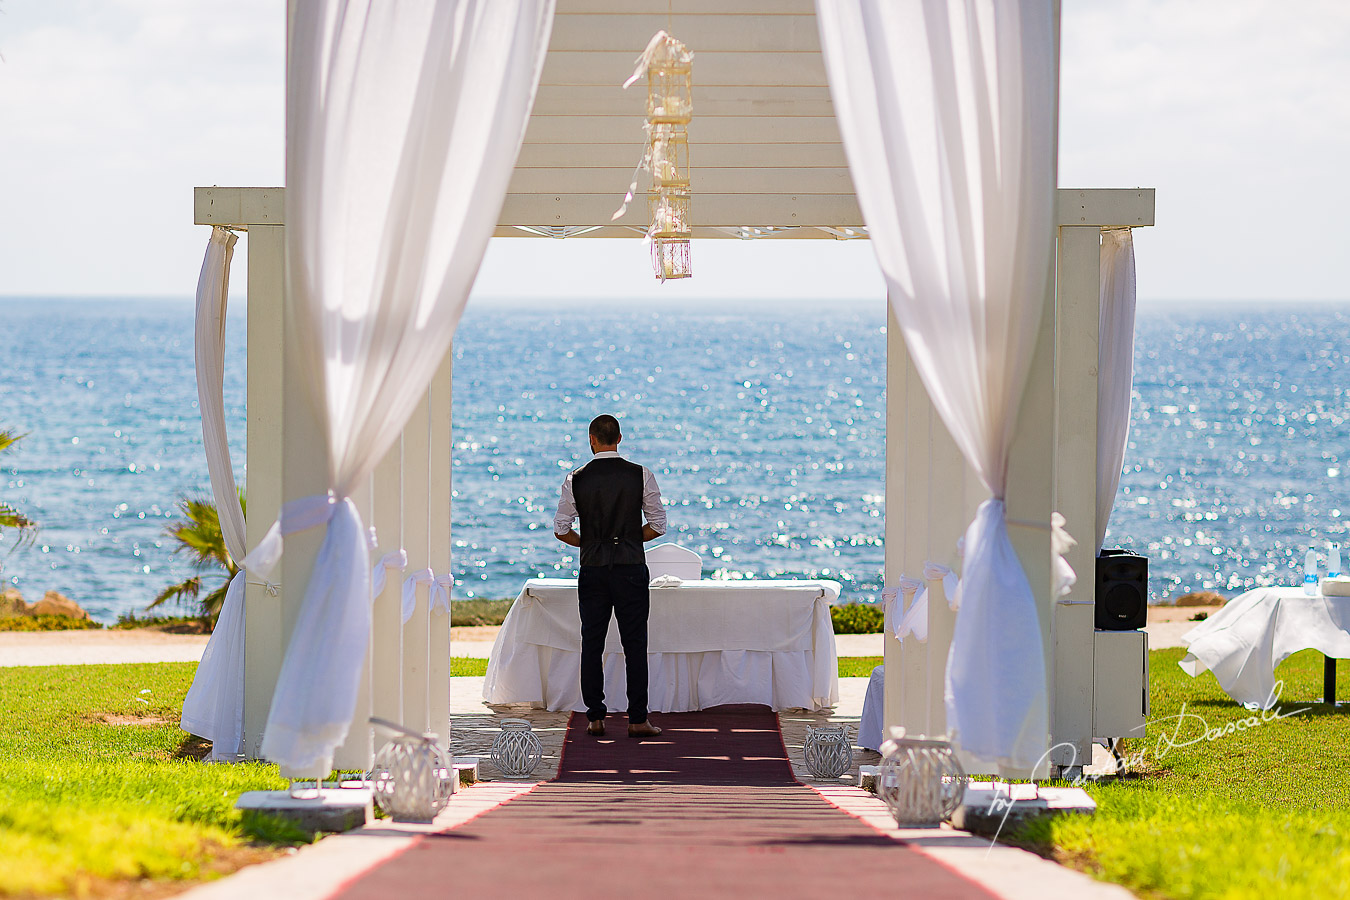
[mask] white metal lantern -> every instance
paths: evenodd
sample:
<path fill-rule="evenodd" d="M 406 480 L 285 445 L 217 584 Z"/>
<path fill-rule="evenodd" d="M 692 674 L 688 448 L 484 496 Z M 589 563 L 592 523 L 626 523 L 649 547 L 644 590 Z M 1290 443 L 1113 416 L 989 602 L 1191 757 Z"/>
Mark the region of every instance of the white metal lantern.
<path fill-rule="evenodd" d="M 540 740 L 533 732 L 529 721 L 522 719 L 502 719 L 501 730 L 491 745 L 490 752 L 491 761 L 502 774 L 510 778 L 522 778 L 530 776 L 542 760 L 543 750 Z"/>
<path fill-rule="evenodd" d="M 430 823 L 448 802 L 453 788 L 454 769 L 434 733 L 420 734 L 383 719 L 371 718 L 371 722 L 396 732 L 396 736 L 383 746 L 376 755 L 369 777 L 372 794 L 379 808 L 397 822 Z"/>
<path fill-rule="evenodd" d="M 814 777 L 822 779 L 837 779 L 851 770 L 853 761 L 853 753 L 847 726 L 823 726 L 818 728 L 808 727 L 804 751 L 806 766 Z"/>
<path fill-rule="evenodd" d="M 947 819 L 960 807 L 968 778 L 948 741 L 924 736 L 906 737 L 903 728 L 892 728 L 892 737 L 881 746 L 882 758 L 877 773 L 877 795 L 887 805 L 899 826 L 935 826 Z"/>

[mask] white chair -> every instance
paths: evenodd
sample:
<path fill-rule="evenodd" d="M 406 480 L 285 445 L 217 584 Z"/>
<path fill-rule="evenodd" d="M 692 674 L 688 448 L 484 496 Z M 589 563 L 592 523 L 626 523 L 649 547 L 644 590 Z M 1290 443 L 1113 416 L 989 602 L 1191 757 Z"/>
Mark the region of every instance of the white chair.
<path fill-rule="evenodd" d="M 703 566 L 699 554 L 671 542 L 665 542 L 649 548 L 645 553 L 646 561 L 652 579 L 667 575 L 676 577 L 684 581 L 696 581 L 701 579 Z"/>

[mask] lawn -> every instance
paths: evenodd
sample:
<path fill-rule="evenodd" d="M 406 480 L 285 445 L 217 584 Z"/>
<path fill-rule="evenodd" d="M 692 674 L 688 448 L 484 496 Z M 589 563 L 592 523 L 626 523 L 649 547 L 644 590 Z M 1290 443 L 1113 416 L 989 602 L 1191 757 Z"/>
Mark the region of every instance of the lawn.
<path fill-rule="evenodd" d="M 838 661 L 840 677 L 868 677 L 875 666 L 882 664 L 882 656 L 874 657 L 840 657 Z M 480 677 L 486 674 L 488 660 L 479 658 L 451 657 L 450 676 L 467 676 Z"/>
<path fill-rule="evenodd" d="M 203 746 L 178 729 L 179 712 L 196 664 L 168 664 L 0 668 L 0 895 L 125 896 L 129 881 L 149 889 L 155 883 L 203 880 L 276 855 L 280 847 L 304 837 L 272 819 L 242 816 L 232 805 L 243 790 L 285 788 L 275 766 L 258 763 L 215 765 L 195 761 Z"/>
<path fill-rule="evenodd" d="M 1064 817 L 1033 824 L 1012 835 L 1013 841 L 1150 897 L 1238 900 L 1245 898 L 1323 898 L 1350 896 L 1350 712 L 1297 702 L 1322 695 L 1323 656 L 1310 650 L 1294 655 L 1279 668 L 1285 704 L 1264 715 L 1245 710 L 1225 695 L 1210 672 L 1194 680 L 1175 665 L 1185 651 L 1171 648 L 1151 653 L 1151 709 L 1146 737 L 1128 742 L 1126 750 L 1142 777 L 1085 785 L 1100 807 L 1094 817 Z"/>

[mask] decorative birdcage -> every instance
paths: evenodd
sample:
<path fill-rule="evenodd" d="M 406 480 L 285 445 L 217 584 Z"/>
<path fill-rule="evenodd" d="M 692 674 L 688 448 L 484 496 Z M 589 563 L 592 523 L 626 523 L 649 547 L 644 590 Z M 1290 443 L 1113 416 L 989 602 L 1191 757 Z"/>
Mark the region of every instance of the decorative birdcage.
<path fill-rule="evenodd" d="M 378 807 L 396 822 L 430 823 L 448 802 L 453 789 L 454 769 L 435 733 L 420 734 L 383 719 L 371 718 L 371 722 L 395 732 L 395 737 L 385 744 L 376 755 L 369 777 L 371 792 Z"/>
<path fill-rule="evenodd" d="M 687 241 L 691 233 L 689 221 L 690 195 L 688 191 L 674 189 L 660 188 L 649 192 L 650 237 L 654 239 L 665 238 L 683 239 Z"/>
<path fill-rule="evenodd" d="M 851 770 L 853 761 L 853 753 L 847 726 L 822 726 L 820 727 L 808 727 L 806 740 L 804 746 L 804 755 L 807 768 L 814 777 L 822 779 L 837 779 Z"/>
<path fill-rule="evenodd" d="M 903 728 L 892 728 L 890 739 L 881 745 L 882 758 L 877 773 L 877 795 L 888 806 L 898 826 L 935 826 L 947 819 L 960 807 L 968 778 L 948 741 L 924 736 L 907 737 Z"/>
<path fill-rule="evenodd" d="M 691 277 L 692 273 L 690 258 L 690 243 L 688 239 L 657 238 L 652 240 L 652 249 L 653 265 L 658 278 L 662 280 Z"/>
<path fill-rule="evenodd" d="M 647 66 L 648 95 L 647 100 L 647 119 L 654 124 L 688 124 L 692 115 L 692 54 L 684 44 L 661 31 L 651 42 L 644 56 Z"/>
<path fill-rule="evenodd" d="M 509 778 L 522 778 L 530 776 L 542 760 L 542 744 L 532 730 L 531 724 L 527 719 L 501 719 L 501 729 L 490 748 L 490 759 L 501 773 Z"/>
<path fill-rule="evenodd" d="M 687 129 L 676 126 L 657 124 L 650 127 L 650 153 L 649 164 L 654 188 L 688 188 L 690 181 Z"/>
<path fill-rule="evenodd" d="M 622 203 L 610 219 L 617 220 L 624 215 L 638 188 L 638 173 L 645 168 L 653 175 L 649 195 L 650 224 L 646 239 L 651 242 L 654 273 L 659 280 L 690 277 L 690 179 L 687 126 L 692 117 L 692 54 L 686 46 L 663 31 L 657 31 L 639 58 L 633 74 L 624 84 L 625 89 L 645 74 L 647 79 L 647 144 Z"/>

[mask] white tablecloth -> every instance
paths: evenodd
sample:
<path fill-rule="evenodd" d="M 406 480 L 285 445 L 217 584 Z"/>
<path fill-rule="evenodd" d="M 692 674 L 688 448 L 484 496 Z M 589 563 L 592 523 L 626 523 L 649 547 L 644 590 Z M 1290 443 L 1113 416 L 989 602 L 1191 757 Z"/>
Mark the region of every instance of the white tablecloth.
<path fill-rule="evenodd" d="M 660 712 L 682 712 L 731 703 L 759 703 L 775 708 L 829 708 L 838 702 L 838 671 L 830 608 L 841 587 L 834 581 L 746 581 L 687 581 L 675 587 L 652 588 L 648 643 L 649 709 Z M 530 579 L 503 622 L 490 658 L 482 696 L 490 704 L 528 703 L 554 710 L 584 711 L 580 690 L 580 617 L 575 579 Z M 626 680 L 623 655 L 616 623 L 612 618 L 603 658 L 607 708 L 622 711 L 626 706 Z"/>
<path fill-rule="evenodd" d="M 1332 658 L 1350 658 L 1350 597 L 1306 596 L 1300 588 L 1261 588 L 1241 594 L 1181 638 L 1190 651 L 1178 664 L 1193 677 L 1208 669 L 1213 671 L 1222 688 L 1238 702 L 1268 710 L 1278 698 L 1274 668 L 1295 652 L 1313 648 Z M 1294 702 L 1302 698 L 1287 697 Z"/>

